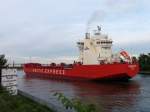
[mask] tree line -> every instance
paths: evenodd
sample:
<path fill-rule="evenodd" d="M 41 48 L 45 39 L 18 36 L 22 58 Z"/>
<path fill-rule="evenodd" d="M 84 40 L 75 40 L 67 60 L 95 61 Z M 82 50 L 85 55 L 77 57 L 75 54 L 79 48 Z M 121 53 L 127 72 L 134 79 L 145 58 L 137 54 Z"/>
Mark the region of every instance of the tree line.
<path fill-rule="evenodd" d="M 140 66 L 140 70 L 143 71 L 150 71 L 150 53 L 146 54 L 140 54 L 138 58 L 138 59 Z M 7 58 L 6 60 L 5 55 L 0 55 L 0 70 L 1 72 L 1 68 L 6 67 L 8 66 L 7 62 Z"/>
<path fill-rule="evenodd" d="M 138 61 L 139 59 L 140 69 L 142 71 L 150 71 L 150 53 L 146 54 L 140 54 L 139 58 Z"/>

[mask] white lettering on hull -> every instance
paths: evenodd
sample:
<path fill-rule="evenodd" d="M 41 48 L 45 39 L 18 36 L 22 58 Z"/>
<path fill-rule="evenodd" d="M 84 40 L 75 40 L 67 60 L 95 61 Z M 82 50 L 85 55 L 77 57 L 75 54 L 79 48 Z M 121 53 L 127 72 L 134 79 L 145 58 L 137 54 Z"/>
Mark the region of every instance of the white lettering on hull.
<path fill-rule="evenodd" d="M 53 74 L 60 75 L 64 75 L 65 74 L 65 70 L 51 69 L 42 69 L 38 68 L 40 69 L 36 68 L 38 69 L 33 69 L 32 72 L 40 73 Z"/>

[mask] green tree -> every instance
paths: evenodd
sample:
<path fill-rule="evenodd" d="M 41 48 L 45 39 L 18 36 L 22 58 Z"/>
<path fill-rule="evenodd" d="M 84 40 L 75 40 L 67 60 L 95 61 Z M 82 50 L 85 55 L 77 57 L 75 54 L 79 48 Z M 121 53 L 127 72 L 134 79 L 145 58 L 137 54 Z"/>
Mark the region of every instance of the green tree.
<path fill-rule="evenodd" d="M 0 68 L 7 67 L 7 58 L 6 60 L 5 55 L 0 55 Z"/>
<path fill-rule="evenodd" d="M 0 86 L 1 84 L 1 76 L 2 68 L 9 66 L 7 64 L 7 58 L 6 60 L 5 55 L 0 55 Z"/>
<path fill-rule="evenodd" d="M 139 62 L 141 70 L 144 71 L 150 71 L 150 53 L 146 54 L 140 54 L 139 58 Z"/>

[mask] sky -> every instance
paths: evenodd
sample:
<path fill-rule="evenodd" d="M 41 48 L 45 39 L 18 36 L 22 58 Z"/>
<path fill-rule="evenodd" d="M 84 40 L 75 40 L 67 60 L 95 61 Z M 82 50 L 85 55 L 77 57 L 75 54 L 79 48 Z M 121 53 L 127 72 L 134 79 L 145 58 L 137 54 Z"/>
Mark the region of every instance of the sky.
<path fill-rule="evenodd" d="M 65 59 L 77 57 L 79 55 L 77 46 L 76 42 L 84 38 L 85 32 L 89 31 L 93 31 L 99 24 L 102 28 L 102 33 L 106 34 L 113 39 L 114 43 L 113 49 L 115 53 L 116 52 L 123 48 L 132 54 L 137 54 L 150 52 L 150 12 L 150 1 L 148 0 L 60 0 L 0 0 L 0 54 L 4 54 L 11 60 L 30 60 L 34 58 L 39 59 L 54 59 L 58 58 Z"/>

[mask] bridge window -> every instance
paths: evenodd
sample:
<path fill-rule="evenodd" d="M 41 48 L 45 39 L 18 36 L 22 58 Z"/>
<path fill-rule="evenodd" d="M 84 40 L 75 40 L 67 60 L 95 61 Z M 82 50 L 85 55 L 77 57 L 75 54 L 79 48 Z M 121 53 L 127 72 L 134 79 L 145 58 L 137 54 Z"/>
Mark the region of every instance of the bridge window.
<path fill-rule="evenodd" d="M 78 45 L 84 45 L 84 43 L 82 42 L 77 42 Z"/>
<path fill-rule="evenodd" d="M 99 40 L 97 43 L 98 44 L 100 44 Z"/>
<path fill-rule="evenodd" d="M 112 44 L 112 41 L 102 41 L 101 44 Z"/>

